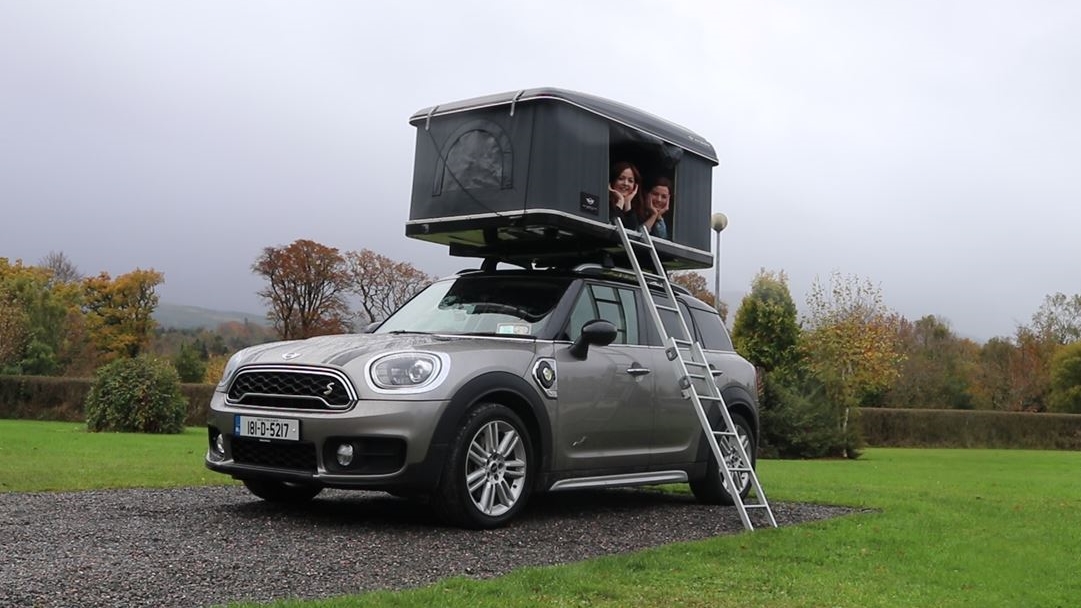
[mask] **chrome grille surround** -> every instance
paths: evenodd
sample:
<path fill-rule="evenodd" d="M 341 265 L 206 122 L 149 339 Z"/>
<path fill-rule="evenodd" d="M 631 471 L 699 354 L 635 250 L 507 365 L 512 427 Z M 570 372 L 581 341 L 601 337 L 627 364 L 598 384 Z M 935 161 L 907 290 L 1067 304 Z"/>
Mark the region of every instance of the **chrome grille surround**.
<path fill-rule="evenodd" d="M 227 402 L 232 405 L 241 405 L 275 409 L 330 410 L 337 411 L 349 409 L 357 402 L 357 395 L 351 380 L 341 371 L 331 368 L 284 365 L 256 365 L 240 369 L 230 381 L 227 391 Z"/>

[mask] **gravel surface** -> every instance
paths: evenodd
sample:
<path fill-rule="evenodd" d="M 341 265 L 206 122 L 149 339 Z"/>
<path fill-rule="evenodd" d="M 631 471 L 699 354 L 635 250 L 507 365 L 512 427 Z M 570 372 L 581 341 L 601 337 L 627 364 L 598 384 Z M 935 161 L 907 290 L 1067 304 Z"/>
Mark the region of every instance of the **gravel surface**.
<path fill-rule="evenodd" d="M 375 590 L 422 586 L 456 575 L 480 578 L 497 576 L 525 566 L 565 563 L 671 543 L 739 532 L 742 528 L 736 509 L 698 505 L 691 497 L 648 490 L 611 490 L 552 494 L 535 498 L 528 509 L 507 528 L 491 531 L 469 531 L 443 526 L 422 506 L 381 493 L 326 491 L 304 508 L 277 507 L 257 500 L 239 486 L 173 489 L 0 494 L 0 606 L 136 606 L 177 607 L 210 606 L 229 602 L 326 597 Z M 806 504 L 773 504 L 780 526 L 844 515 L 850 509 Z"/>

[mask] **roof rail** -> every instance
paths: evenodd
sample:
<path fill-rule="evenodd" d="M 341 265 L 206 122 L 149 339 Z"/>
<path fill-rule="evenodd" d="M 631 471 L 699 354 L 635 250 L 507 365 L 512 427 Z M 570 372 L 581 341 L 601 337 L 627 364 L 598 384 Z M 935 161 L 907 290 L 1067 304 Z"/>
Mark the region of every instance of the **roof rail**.
<path fill-rule="evenodd" d="M 633 270 L 625 268 L 615 267 L 609 267 L 595 263 L 586 263 L 574 267 L 573 270 L 580 273 L 620 279 L 622 280 L 637 281 L 637 278 Z M 671 283 L 673 290 L 683 295 L 693 295 L 688 289 L 681 285 Z M 646 279 L 651 288 L 663 289 L 663 285 L 658 281 Z"/>

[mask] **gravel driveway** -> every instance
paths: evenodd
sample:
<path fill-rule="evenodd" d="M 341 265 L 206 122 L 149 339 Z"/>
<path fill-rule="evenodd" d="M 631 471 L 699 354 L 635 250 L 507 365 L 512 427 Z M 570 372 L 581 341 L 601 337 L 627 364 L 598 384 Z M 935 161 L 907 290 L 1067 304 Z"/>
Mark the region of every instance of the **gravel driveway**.
<path fill-rule="evenodd" d="M 735 509 L 699 505 L 690 497 L 645 490 L 612 490 L 553 494 L 538 498 L 511 526 L 493 531 L 468 531 L 440 525 L 424 507 L 381 493 L 326 491 L 304 509 L 272 506 L 253 498 L 240 486 L 154 490 L 126 490 L 65 493 L 0 494 L 0 606 L 132 606 L 181 607 L 206 606 L 241 600 L 264 601 L 294 597 L 317 598 L 375 590 L 422 586 L 451 576 L 492 577 L 525 566 L 564 563 L 670 543 L 739 532 L 742 528 Z M 803 504 L 773 504 L 779 525 L 788 525 L 846 514 L 849 509 Z"/>

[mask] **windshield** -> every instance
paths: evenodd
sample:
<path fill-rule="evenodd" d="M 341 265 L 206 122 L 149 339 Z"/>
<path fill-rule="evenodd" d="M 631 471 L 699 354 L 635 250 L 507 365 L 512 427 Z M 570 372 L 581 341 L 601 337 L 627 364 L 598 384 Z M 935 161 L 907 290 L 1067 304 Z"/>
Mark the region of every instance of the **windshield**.
<path fill-rule="evenodd" d="M 533 336 L 537 336 L 569 284 L 571 280 L 544 277 L 466 276 L 434 283 L 407 303 L 384 322 L 374 333 L 409 332 Z"/>

